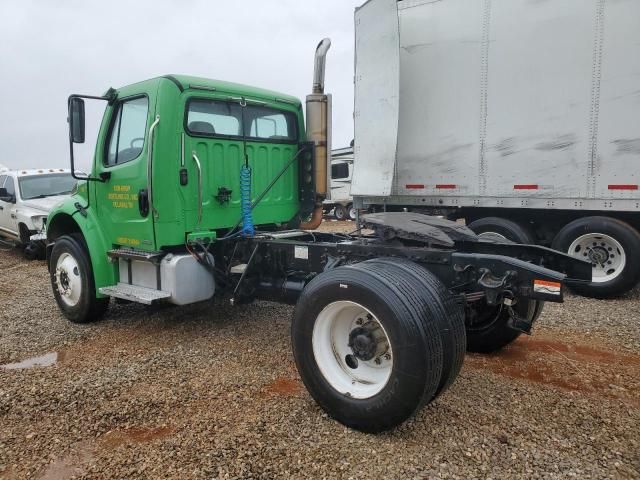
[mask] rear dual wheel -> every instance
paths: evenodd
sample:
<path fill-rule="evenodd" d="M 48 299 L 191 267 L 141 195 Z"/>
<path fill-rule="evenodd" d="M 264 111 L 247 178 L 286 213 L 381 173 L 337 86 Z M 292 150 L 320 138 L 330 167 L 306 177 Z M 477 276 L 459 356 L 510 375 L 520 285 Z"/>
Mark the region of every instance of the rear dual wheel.
<path fill-rule="evenodd" d="M 356 218 L 356 210 L 353 206 L 353 204 L 349 204 L 345 206 L 340 204 L 339 204 L 334 207 L 334 215 L 337 220 L 342 221 L 349 219 L 354 221 Z"/>
<path fill-rule="evenodd" d="M 297 367 L 304 383 L 311 395 L 326 412 L 345 425 L 365 432 L 378 432 L 395 427 L 413 415 L 422 405 L 431 401 L 452 383 L 459 371 L 464 357 L 465 334 L 462 310 L 445 288 L 432 274 L 412 262 L 395 259 L 376 259 L 355 265 L 340 267 L 317 276 L 304 290 L 297 304 L 292 325 L 292 344 Z"/>
<path fill-rule="evenodd" d="M 517 339 L 523 333 L 511 327 L 511 315 L 513 314 L 532 323 L 539 317 L 543 310 L 544 302 L 535 300 L 520 299 L 510 310 L 506 305 L 489 306 L 484 299 L 474 302 L 467 306 L 466 318 L 467 326 L 467 350 L 471 352 L 484 353 L 490 353 L 500 350 Z"/>

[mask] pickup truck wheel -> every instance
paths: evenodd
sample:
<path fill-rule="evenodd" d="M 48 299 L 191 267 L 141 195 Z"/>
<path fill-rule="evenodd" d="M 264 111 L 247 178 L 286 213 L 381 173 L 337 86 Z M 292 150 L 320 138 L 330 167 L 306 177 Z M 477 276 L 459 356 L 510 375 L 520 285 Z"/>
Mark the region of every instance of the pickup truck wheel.
<path fill-rule="evenodd" d="M 334 215 L 337 220 L 342 221 L 346 220 L 348 215 L 347 209 L 343 205 L 337 204 L 334 209 Z"/>
<path fill-rule="evenodd" d="M 481 238 L 485 238 L 494 241 L 506 240 L 520 244 L 526 244 L 530 245 L 535 244 L 535 237 L 530 228 L 523 224 L 511 220 L 498 217 L 486 217 L 472 222 L 467 226 Z"/>
<path fill-rule="evenodd" d="M 96 294 L 91 265 L 84 241 L 79 236 L 73 236 L 63 236 L 56 240 L 50 257 L 50 277 L 55 299 L 59 307 L 67 319 L 74 323 L 87 323 L 97 320 L 107 311 L 109 298 L 96 298 Z"/>
<path fill-rule="evenodd" d="M 393 428 L 412 416 L 421 406 L 434 398 L 440 384 L 443 368 L 443 347 L 439 328 L 445 308 L 438 292 L 433 286 L 421 282 L 413 275 L 398 269 L 392 270 L 383 265 L 363 263 L 339 267 L 321 274 L 314 278 L 304 290 L 297 303 L 292 324 L 292 345 L 297 368 L 309 393 L 328 414 L 348 427 L 367 432 L 379 432 Z M 415 295 L 419 291 L 424 291 L 424 295 Z"/>
<path fill-rule="evenodd" d="M 19 232 L 20 242 L 21 246 L 25 246 L 29 244 L 30 240 L 31 233 L 26 225 L 20 222 L 19 227 Z"/>
<path fill-rule="evenodd" d="M 484 300 L 480 300 L 467 307 L 466 318 L 467 351 L 481 353 L 490 353 L 501 349 L 518 338 L 522 332 L 515 330 L 509 326 L 510 313 L 505 305 L 495 306 L 488 306 Z M 513 311 L 520 317 L 535 322 L 541 313 L 544 305 L 543 301 L 520 299 L 513 307 Z"/>
<path fill-rule="evenodd" d="M 592 263 L 592 282 L 582 285 L 571 286 L 575 292 L 585 296 L 597 298 L 604 298 L 625 293 L 634 287 L 640 279 L 640 235 L 635 229 L 625 222 L 612 218 L 595 216 L 578 219 L 570 223 L 560 230 L 553 241 L 552 248 L 566 252 L 572 256 Z"/>

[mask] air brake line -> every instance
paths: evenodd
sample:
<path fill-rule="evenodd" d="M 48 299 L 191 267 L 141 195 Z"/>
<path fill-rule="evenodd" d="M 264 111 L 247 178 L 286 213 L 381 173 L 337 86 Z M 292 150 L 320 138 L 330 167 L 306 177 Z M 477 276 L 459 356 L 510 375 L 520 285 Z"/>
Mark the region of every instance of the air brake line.
<path fill-rule="evenodd" d="M 255 232 L 252 213 L 251 190 L 251 176 L 252 172 L 249 163 L 247 148 L 246 136 L 245 113 L 246 101 L 244 97 L 240 99 L 241 115 L 241 122 L 243 149 L 245 162 L 240 171 L 240 186 L 241 208 L 241 220 L 243 225 L 242 232 L 243 236 L 253 236 Z"/>

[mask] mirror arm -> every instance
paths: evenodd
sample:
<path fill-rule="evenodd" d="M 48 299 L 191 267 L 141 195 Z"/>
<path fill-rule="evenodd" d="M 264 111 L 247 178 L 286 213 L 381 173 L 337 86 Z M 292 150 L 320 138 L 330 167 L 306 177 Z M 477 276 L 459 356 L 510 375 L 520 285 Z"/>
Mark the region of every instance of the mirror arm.
<path fill-rule="evenodd" d="M 106 182 L 108 179 L 97 178 L 89 176 L 84 177 L 78 176 L 76 174 L 74 154 L 73 138 L 70 121 L 68 117 L 69 129 L 70 158 L 71 174 L 73 179 L 87 181 L 96 181 L 102 183 Z M 107 101 L 110 105 L 115 100 L 116 96 L 115 90 L 111 89 L 107 92 L 107 96 L 96 96 L 77 94 L 73 94 L 68 97 L 68 111 L 72 101 L 75 98 L 91 99 Z"/>

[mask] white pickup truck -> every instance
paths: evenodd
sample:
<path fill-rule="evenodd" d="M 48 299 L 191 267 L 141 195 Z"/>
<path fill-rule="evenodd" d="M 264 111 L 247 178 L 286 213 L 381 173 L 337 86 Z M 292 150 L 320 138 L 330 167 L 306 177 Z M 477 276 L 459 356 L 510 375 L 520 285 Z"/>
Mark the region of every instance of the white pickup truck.
<path fill-rule="evenodd" d="M 36 239 L 32 241 L 31 237 L 43 231 L 47 216 L 52 207 L 60 201 L 74 189 L 76 182 L 69 169 L 48 169 L 10 170 L 6 169 L 0 169 L 0 236 L 21 246 L 25 247 L 25 255 L 34 258 L 40 256 L 43 251 L 43 242 Z"/>

